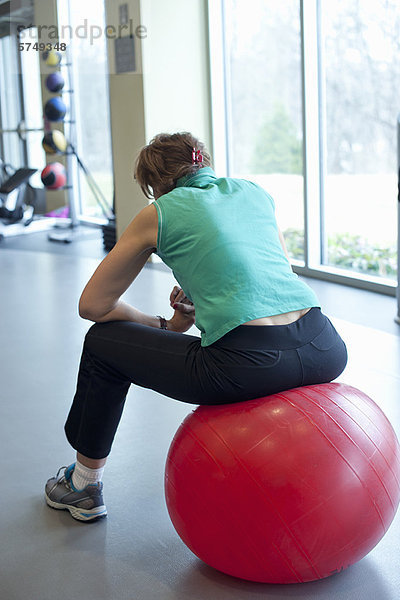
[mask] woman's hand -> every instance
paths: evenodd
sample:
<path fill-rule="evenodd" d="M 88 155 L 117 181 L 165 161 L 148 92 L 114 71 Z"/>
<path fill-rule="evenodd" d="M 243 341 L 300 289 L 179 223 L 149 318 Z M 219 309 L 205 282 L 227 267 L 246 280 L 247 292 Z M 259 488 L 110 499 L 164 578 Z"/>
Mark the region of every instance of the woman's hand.
<path fill-rule="evenodd" d="M 186 296 L 182 289 L 175 285 L 170 295 L 170 304 L 174 311 L 174 315 L 168 322 L 168 329 L 182 333 L 187 331 L 195 322 L 195 308 L 193 304 Z"/>

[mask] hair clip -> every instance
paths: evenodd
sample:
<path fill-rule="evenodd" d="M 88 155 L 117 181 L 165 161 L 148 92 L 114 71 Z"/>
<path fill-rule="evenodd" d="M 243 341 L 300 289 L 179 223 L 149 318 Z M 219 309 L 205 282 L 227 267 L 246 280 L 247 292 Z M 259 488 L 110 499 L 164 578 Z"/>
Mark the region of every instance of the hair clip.
<path fill-rule="evenodd" d="M 203 156 L 199 150 L 196 151 L 195 147 L 193 147 L 192 152 L 192 165 L 193 165 L 204 162 L 203 161 Z"/>

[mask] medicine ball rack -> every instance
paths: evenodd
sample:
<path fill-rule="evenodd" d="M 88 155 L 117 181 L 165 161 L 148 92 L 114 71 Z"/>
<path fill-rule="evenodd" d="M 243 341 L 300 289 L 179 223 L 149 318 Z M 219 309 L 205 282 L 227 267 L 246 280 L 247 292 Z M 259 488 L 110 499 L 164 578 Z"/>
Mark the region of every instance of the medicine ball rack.
<path fill-rule="evenodd" d="M 72 126 L 77 122 L 73 119 L 62 119 L 62 123 L 69 125 L 66 151 L 59 154 L 66 156 L 67 185 L 59 189 L 67 190 L 69 217 L 45 217 L 33 220 L 34 207 L 30 207 L 27 217 L 23 222 L 24 215 L 22 208 L 23 199 L 27 182 L 26 178 L 13 188 L 20 187 L 15 205 L 15 211 L 8 211 L 8 213 L 15 213 L 15 218 L 10 214 L 7 225 L 0 233 L 0 240 L 4 237 L 19 235 L 25 233 L 54 229 L 68 229 L 68 233 L 58 233 L 54 231 L 48 234 L 48 240 L 69 243 L 78 238 L 78 233 L 88 234 L 93 227 L 98 227 L 96 224 L 83 228 L 77 214 L 75 198 L 73 192 L 73 187 L 69 182 L 73 167 L 72 157 L 76 158 L 78 167 L 82 170 L 95 199 L 108 223 L 102 226 L 104 248 L 110 250 L 115 244 L 115 213 L 114 206 L 110 207 L 99 187 L 91 174 L 80 158 L 74 146 L 70 141 L 73 136 Z M 16 133 L 22 142 L 26 142 L 26 133 L 42 131 L 46 133 L 52 129 L 48 126 L 49 120 L 44 116 L 44 127 L 36 128 L 26 128 L 24 119 L 20 121 L 15 129 L 0 129 L 0 133 Z M 66 56 L 67 61 L 59 66 L 66 66 L 68 70 L 68 82 L 71 89 L 62 91 L 63 94 L 74 94 L 70 54 L 70 50 L 67 45 Z M 14 228 L 19 220 L 21 225 L 17 230 Z M 14 169 L 13 177 L 18 174 L 20 170 Z M 10 179 L 0 183 L 7 186 Z M 31 226 L 30 231 L 26 229 L 29 224 Z M 72 105 L 70 102 L 69 108 L 70 114 Z M 8 209 L 3 208 L 4 215 Z M 37 169 L 31 170 L 33 174 Z"/>
<path fill-rule="evenodd" d="M 80 233 L 86 234 L 90 232 L 90 228 L 82 228 L 82 227 L 77 215 L 76 204 L 73 192 L 73 186 L 69 183 L 73 167 L 73 163 L 72 156 L 76 158 L 78 166 L 83 172 L 95 199 L 109 223 L 115 220 L 114 212 L 114 208 L 111 208 L 91 174 L 78 155 L 74 146 L 71 140 L 75 142 L 72 127 L 76 122 L 71 113 L 72 102 L 69 106 L 69 113 L 70 119 L 61 121 L 69 125 L 69 130 L 66 136 L 68 145 L 66 151 L 63 153 L 66 157 L 67 186 L 63 187 L 68 191 L 69 222 L 59 223 L 58 227 L 69 229 L 68 233 L 63 235 L 55 232 L 49 234 L 49 240 L 69 243 L 76 239 Z M 67 44 L 66 53 L 67 62 L 59 66 L 66 66 L 68 73 L 68 81 L 69 89 L 61 92 L 66 93 L 74 94 L 73 76 L 72 69 L 72 60 L 70 54 L 70 46 Z"/>

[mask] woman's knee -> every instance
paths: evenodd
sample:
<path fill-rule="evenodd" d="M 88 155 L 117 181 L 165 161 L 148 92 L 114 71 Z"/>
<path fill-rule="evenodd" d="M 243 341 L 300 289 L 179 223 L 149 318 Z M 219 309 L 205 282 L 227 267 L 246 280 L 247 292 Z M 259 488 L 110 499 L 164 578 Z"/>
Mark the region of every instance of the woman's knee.
<path fill-rule="evenodd" d="M 110 364 L 125 362 L 130 362 L 134 356 L 139 357 L 142 350 L 142 347 L 134 323 L 122 321 L 108 321 L 103 323 L 94 323 L 86 333 L 84 340 L 83 351 L 89 354 L 94 358 L 104 361 Z"/>
<path fill-rule="evenodd" d="M 110 328 L 111 322 L 105 323 L 94 323 L 88 330 L 85 335 L 84 342 L 84 350 L 88 351 L 92 353 L 96 353 L 96 349 L 105 342 L 106 342 L 112 333 Z"/>
<path fill-rule="evenodd" d="M 94 338 L 97 337 L 98 332 L 100 328 L 99 327 L 100 323 L 94 323 L 88 330 L 85 335 L 84 342 L 84 346 L 90 346 Z"/>
<path fill-rule="evenodd" d="M 89 340 L 98 337 L 105 338 L 109 337 L 112 338 L 119 334 L 119 330 L 126 323 L 122 321 L 108 321 L 106 322 L 94 322 L 85 335 L 85 339 Z"/>

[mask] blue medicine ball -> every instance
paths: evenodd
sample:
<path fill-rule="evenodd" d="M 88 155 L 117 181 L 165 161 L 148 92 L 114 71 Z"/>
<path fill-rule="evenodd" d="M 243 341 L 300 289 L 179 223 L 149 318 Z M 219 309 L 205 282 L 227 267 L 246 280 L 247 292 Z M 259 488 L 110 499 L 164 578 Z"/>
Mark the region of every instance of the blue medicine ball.
<path fill-rule="evenodd" d="M 56 72 L 49 74 L 46 79 L 46 85 L 48 90 L 55 93 L 58 92 L 64 87 L 65 81 L 63 77 L 60 72 L 56 71 Z"/>
<path fill-rule="evenodd" d="M 45 115 L 49 121 L 61 121 L 65 117 L 66 111 L 66 106 L 60 97 L 55 97 L 47 101 L 45 105 L 44 110 Z"/>

